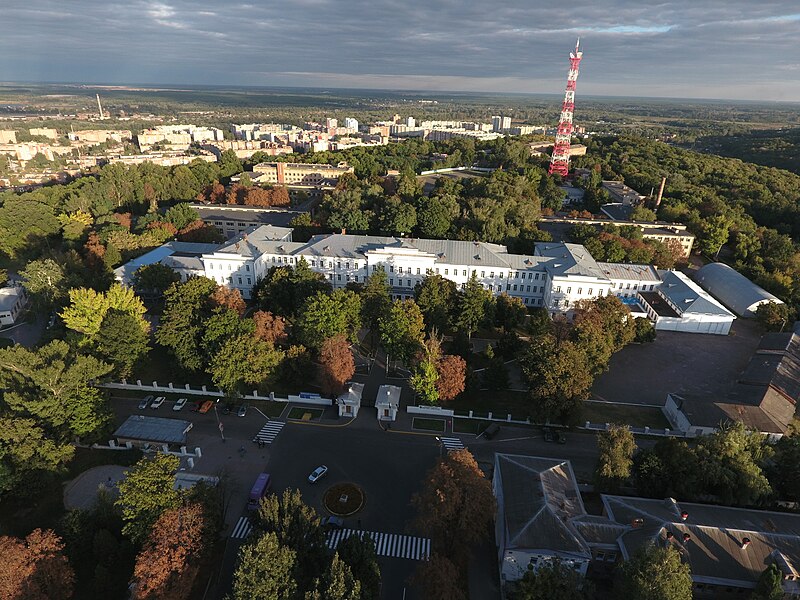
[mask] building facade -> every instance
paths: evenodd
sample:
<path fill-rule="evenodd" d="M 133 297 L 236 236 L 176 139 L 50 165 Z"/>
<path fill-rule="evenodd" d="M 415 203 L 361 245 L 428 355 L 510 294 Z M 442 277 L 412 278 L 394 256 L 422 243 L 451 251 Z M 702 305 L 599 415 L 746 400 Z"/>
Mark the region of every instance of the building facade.
<path fill-rule="evenodd" d="M 304 185 L 308 186 L 335 185 L 339 178 L 346 173 L 354 173 L 354 168 L 344 164 L 336 166 L 323 164 L 290 163 L 277 162 L 273 163 L 259 163 L 253 167 L 253 183 L 264 183 L 272 185 Z"/>

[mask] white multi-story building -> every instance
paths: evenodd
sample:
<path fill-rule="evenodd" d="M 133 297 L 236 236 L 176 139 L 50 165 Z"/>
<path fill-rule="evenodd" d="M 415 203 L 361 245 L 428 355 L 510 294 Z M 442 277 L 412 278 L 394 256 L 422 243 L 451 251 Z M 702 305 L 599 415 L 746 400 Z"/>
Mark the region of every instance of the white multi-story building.
<path fill-rule="evenodd" d="M 357 119 L 348 117 L 349 118 L 345 118 L 344 124 L 344 128 L 351 129 L 357 132 L 359 128 L 359 123 Z"/>

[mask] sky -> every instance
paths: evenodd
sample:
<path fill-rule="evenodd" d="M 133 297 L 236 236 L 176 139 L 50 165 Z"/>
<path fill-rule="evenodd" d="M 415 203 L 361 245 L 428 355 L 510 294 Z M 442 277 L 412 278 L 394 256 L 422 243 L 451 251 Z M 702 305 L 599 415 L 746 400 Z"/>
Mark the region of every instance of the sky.
<path fill-rule="evenodd" d="M 517 93 L 562 93 L 570 54 L 579 36 L 584 53 L 577 94 L 598 95 L 800 101 L 800 3 L 795 0 L 675 0 L 655 2 L 641 0 L 413 0 L 262 0 L 247 4 L 225 0 L 0 0 L 0 81 L 45 81 L 121 84 L 193 84 L 362 88 Z"/>

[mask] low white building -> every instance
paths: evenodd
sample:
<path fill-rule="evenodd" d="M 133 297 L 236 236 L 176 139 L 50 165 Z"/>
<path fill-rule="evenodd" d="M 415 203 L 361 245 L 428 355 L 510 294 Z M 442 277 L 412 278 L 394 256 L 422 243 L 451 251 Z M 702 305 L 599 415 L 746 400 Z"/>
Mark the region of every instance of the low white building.
<path fill-rule="evenodd" d="M 28 301 L 28 297 L 24 288 L 20 285 L 13 285 L 4 288 L 0 288 L 0 325 L 13 325 L 16 321 L 20 313 L 26 305 Z"/>
<path fill-rule="evenodd" d="M 355 418 L 358 414 L 361 403 L 364 385 L 356 382 L 349 382 L 345 391 L 336 400 L 336 404 L 338 408 L 339 417 Z"/>
<path fill-rule="evenodd" d="M 395 421 L 399 407 L 402 388 L 396 386 L 388 385 L 381 385 L 378 391 L 375 404 L 377 411 L 377 417 L 379 421 Z"/>
<path fill-rule="evenodd" d="M 681 272 L 677 271 L 660 271 L 661 285 L 654 291 L 639 291 L 639 297 L 650 318 L 655 323 L 656 330 L 663 330 L 696 333 L 727 335 L 736 316 Z"/>

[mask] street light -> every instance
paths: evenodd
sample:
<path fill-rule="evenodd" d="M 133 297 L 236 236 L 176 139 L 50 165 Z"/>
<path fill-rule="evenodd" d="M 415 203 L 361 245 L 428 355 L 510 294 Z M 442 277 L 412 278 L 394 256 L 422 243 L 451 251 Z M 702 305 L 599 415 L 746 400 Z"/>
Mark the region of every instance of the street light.
<path fill-rule="evenodd" d="M 436 441 L 439 443 L 440 453 L 440 457 L 442 456 L 443 450 L 443 442 L 439 436 L 435 437 Z"/>
<path fill-rule="evenodd" d="M 219 417 L 216 402 L 214 405 L 214 410 L 216 419 L 218 423 L 218 427 L 223 443 L 226 441 L 224 434 L 224 426 Z M 219 402 L 219 399 L 216 401 Z"/>

